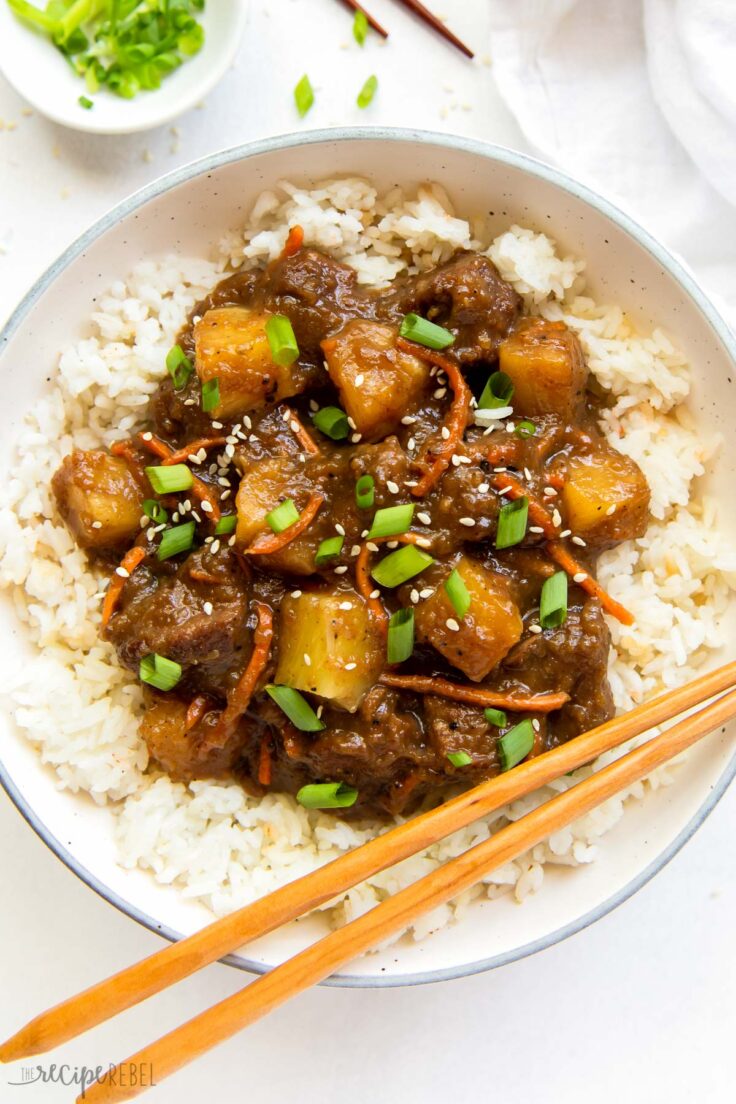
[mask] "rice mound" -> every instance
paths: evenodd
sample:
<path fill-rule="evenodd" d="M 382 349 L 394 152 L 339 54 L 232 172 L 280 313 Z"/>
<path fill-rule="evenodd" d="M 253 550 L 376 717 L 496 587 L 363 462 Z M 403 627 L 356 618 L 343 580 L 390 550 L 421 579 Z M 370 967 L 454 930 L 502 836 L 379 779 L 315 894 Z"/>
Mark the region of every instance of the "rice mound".
<path fill-rule="evenodd" d="M 326 813 L 305 810 L 288 794 L 251 798 L 235 783 L 202 781 L 180 784 L 148 767 L 147 750 L 137 731 L 143 700 L 135 678 L 119 666 L 113 648 L 97 638 L 105 579 L 89 565 L 56 513 L 50 492 L 50 477 L 71 447 L 94 448 L 133 431 L 164 370 L 165 355 L 192 305 L 231 267 L 261 265 L 280 253 L 289 223 L 300 222 L 308 241 L 354 267 L 365 285 L 384 285 L 400 273 L 423 271 L 450 258 L 458 248 L 484 249 L 534 312 L 566 322 L 578 334 L 594 377 L 616 397 L 602 417 L 602 429 L 615 446 L 638 461 L 651 485 L 653 519 L 645 535 L 602 555 L 600 582 L 637 617 L 634 629 L 612 621 L 610 677 L 617 709 L 623 711 L 660 689 L 691 679 L 723 640 L 718 624 L 736 584 L 736 557 L 717 530 L 714 503 L 690 498 L 690 486 L 718 445 L 694 431 L 685 404 L 691 384 L 688 364 L 662 331 L 639 335 L 618 306 L 598 304 L 585 294 L 584 260 L 559 256 L 553 239 L 515 225 L 489 243 L 482 226 L 454 216 L 448 197 L 438 185 L 424 185 L 412 196 L 396 188 L 381 196 L 365 179 L 328 179 L 309 191 L 286 182 L 258 197 L 246 229 L 223 242 L 214 261 L 173 257 L 143 262 L 99 300 L 86 337 L 62 353 L 53 387 L 28 417 L 17 442 L 17 459 L 0 499 L 0 577 L 39 652 L 10 692 L 18 726 L 58 777 L 59 786 L 109 805 L 121 865 L 149 870 L 159 883 L 178 885 L 185 896 L 200 899 L 218 915 L 241 906 L 371 838 L 379 828 L 371 821 L 349 825 Z M 594 860 L 600 838 L 619 821 L 626 802 L 671 781 L 671 764 L 491 874 L 482 884 L 413 925 L 416 940 L 450 921 L 473 897 L 513 891 L 518 901 L 541 887 L 546 863 L 575 866 Z M 375 876 L 324 908 L 333 926 L 345 922 L 612 760 L 618 750 L 452 836 L 424 853 Z"/>

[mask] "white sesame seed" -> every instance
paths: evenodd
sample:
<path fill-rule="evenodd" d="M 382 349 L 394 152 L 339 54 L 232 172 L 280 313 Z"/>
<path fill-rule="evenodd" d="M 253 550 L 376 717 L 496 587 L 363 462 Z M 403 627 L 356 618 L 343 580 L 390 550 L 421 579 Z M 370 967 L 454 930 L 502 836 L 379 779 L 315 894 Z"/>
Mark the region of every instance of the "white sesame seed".
<path fill-rule="evenodd" d="M 201 518 L 197 512 L 193 509 L 192 508 L 191 514 L 197 523 L 201 523 Z"/>
<path fill-rule="evenodd" d="M 102 528 L 102 522 L 98 521 L 92 521 L 92 529 L 98 529 Z M 142 521 L 144 525 L 147 524 L 147 518 L 143 518 Z"/>
<path fill-rule="evenodd" d="M 450 431 L 448 427 L 443 425 L 441 430 L 441 434 L 442 438 L 446 440 L 450 438 Z"/>
<path fill-rule="evenodd" d="M 316 712 L 317 718 L 321 718 L 324 708 L 324 704 L 320 704 L 317 709 Z"/>
<path fill-rule="evenodd" d="M 243 415 L 243 424 L 249 431 L 252 427 L 252 419 L 247 415 Z"/>
<path fill-rule="evenodd" d="M 417 589 L 413 588 L 410 593 L 410 599 L 412 603 L 416 604 L 419 600 L 419 593 Z"/>
<path fill-rule="evenodd" d="M 351 610 L 353 607 L 352 602 L 348 601 L 344 601 L 339 604 L 339 609 L 344 611 Z"/>
<path fill-rule="evenodd" d="M 213 463 L 208 466 L 208 470 L 209 474 L 213 475 L 217 473 L 218 469 L 218 465 L 215 463 Z"/>
<path fill-rule="evenodd" d="M 405 481 L 404 485 L 409 488 L 413 488 L 419 485 L 417 481 Z"/>
<path fill-rule="evenodd" d="M 364 382 L 364 374 L 358 374 L 354 380 L 354 385 L 357 387 L 361 387 Z"/>
<path fill-rule="evenodd" d="M 217 420 L 212 420 L 211 424 L 213 428 L 215 428 L 219 429 L 223 428 L 223 423 Z"/>
<path fill-rule="evenodd" d="M 479 485 L 477 489 L 480 493 L 484 494 L 488 492 L 490 485 L 484 482 Z"/>
<path fill-rule="evenodd" d="M 235 545 L 237 537 L 234 533 L 228 540 L 228 543 L 227 541 L 229 547 L 233 547 Z"/>
<path fill-rule="evenodd" d="M 556 497 L 557 493 L 556 489 L 550 486 L 546 486 L 543 490 L 543 494 L 547 497 Z"/>
<path fill-rule="evenodd" d="M 235 454 L 235 448 L 232 444 L 227 444 L 224 451 L 228 459 L 232 459 Z"/>
<path fill-rule="evenodd" d="M 335 523 L 335 529 L 338 534 L 344 537 L 345 535 L 345 530 L 343 526 L 339 523 Z"/>
<path fill-rule="evenodd" d="M 299 432 L 299 425 L 295 420 L 290 423 L 290 428 L 295 434 Z M 236 443 L 229 438 L 228 438 L 228 443 Z"/>
<path fill-rule="evenodd" d="M 197 454 L 189 454 L 187 458 L 189 462 L 194 463 L 192 464 L 197 464 L 201 463 Z"/>
<path fill-rule="evenodd" d="M 419 593 L 422 599 L 426 599 L 430 597 L 434 594 L 434 589 L 430 587 L 421 589 Z"/>
<path fill-rule="evenodd" d="M 418 418 L 408 415 L 406 415 L 401 418 L 401 423 L 407 426 L 415 424 Z"/>
<path fill-rule="evenodd" d="M 571 535 L 571 529 L 566 529 L 562 531 L 559 533 L 560 538 L 565 538 Z"/>
<path fill-rule="evenodd" d="M 346 565 L 340 565 L 333 570 L 336 575 L 341 575 L 346 573 L 348 569 Z"/>
<path fill-rule="evenodd" d="M 417 520 L 422 524 L 427 526 L 431 524 L 431 515 L 426 512 L 421 512 L 417 514 Z"/>
<path fill-rule="evenodd" d="M 212 513 L 213 509 L 211 503 L 204 499 L 201 503 L 201 509 L 206 513 Z"/>
<path fill-rule="evenodd" d="M 473 527 L 477 524 L 474 518 L 468 517 L 462 517 L 459 519 L 459 523 L 469 528 Z"/>
<path fill-rule="evenodd" d="M 498 493 L 503 496 L 512 490 L 512 485 L 508 485 L 499 491 Z"/>
<path fill-rule="evenodd" d="M 544 532 L 543 527 L 535 526 L 529 526 L 529 532 L 536 534 L 543 534 Z"/>
<path fill-rule="evenodd" d="M 572 537 L 572 542 L 579 546 L 584 547 L 586 546 L 586 542 L 580 537 L 576 535 Z"/>
<path fill-rule="evenodd" d="M 301 597 L 303 592 L 298 589 L 291 592 L 291 597 L 296 599 L 297 598 Z"/>
<path fill-rule="evenodd" d="M 562 521 L 560 513 L 558 509 L 554 509 L 552 516 L 552 522 L 555 527 L 559 527 Z"/>
<path fill-rule="evenodd" d="M 408 439 L 407 444 L 407 451 L 414 451 L 416 447 L 416 441 L 413 436 Z"/>
<path fill-rule="evenodd" d="M 351 443 L 358 444 L 362 439 L 362 433 L 356 432 L 351 435 Z"/>
<path fill-rule="evenodd" d="M 386 547 L 389 549 L 396 549 L 399 545 L 398 540 L 391 540 L 386 542 Z"/>
<path fill-rule="evenodd" d="M 441 399 L 446 395 L 447 391 L 446 387 L 441 387 L 436 389 L 433 393 L 433 397 L 437 399 Z"/>
<path fill-rule="evenodd" d="M 206 545 L 210 545 L 214 542 L 214 538 L 213 536 L 209 536 L 205 538 L 204 542 Z"/>
<path fill-rule="evenodd" d="M 514 432 L 515 428 L 515 423 L 510 421 L 506 423 L 506 432 L 510 434 Z"/>
<path fill-rule="evenodd" d="M 460 455 L 459 460 L 460 464 L 471 465 L 472 461 L 470 457 L 464 455 Z"/>
<path fill-rule="evenodd" d="M 213 612 L 213 605 L 210 601 L 206 601 L 203 605 L 203 609 L 206 615 L 211 616 Z"/>
<path fill-rule="evenodd" d="M 346 663 L 344 669 L 347 671 L 353 670 L 357 667 L 357 663 L 355 662 Z"/>
<path fill-rule="evenodd" d="M 184 401 L 183 405 L 187 406 L 191 406 L 196 405 L 196 399 L 192 398 L 191 398 L 184 400 Z"/>
<path fill-rule="evenodd" d="M 606 516 L 612 516 L 616 511 L 616 504 L 612 504 L 607 508 L 606 512 Z"/>
<path fill-rule="evenodd" d="M 155 536 L 155 528 L 151 526 L 148 530 L 146 534 L 147 540 L 152 541 Z"/>
<path fill-rule="evenodd" d="M 501 474 L 506 472 L 508 468 L 504 467 L 496 467 L 492 470 L 496 473 Z"/>
<path fill-rule="evenodd" d="M 230 483 L 228 478 L 220 476 L 217 481 L 219 485 L 225 487 L 229 487 Z"/>
<path fill-rule="evenodd" d="M 147 431 L 141 434 L 142 439 L 146 441 L 150 441 L 154 438 L 152 433 Z"/>
<path fill-rule="evenodd" d="M 530 632 L 537 634 L 541 634 L 542 630 L 541 626 L 533 623 L 528 626 Z"/>
<path fill-rule="evenodd" d="M 422 537 L 417 537 L 415 541 L 416 545 L 422 548 L 427 548 L 431 547 L 431 542 L 428 538 Z"/>
<path fill-rule="evenodd" d="M 541 727 L 540 722 L 537 718 L 532 718 L 532 726 L 535 732 L 539 732 Z"/>
<path fill-rule="evenodd" d="M 225 501 L 231 494 L 232 492 L 230 488 L 224 490 L 220 497 L 220 501 Z"/>
<path fill-rule="evenodd" d="M 451 463 L 452 461 L 453 466 L 458 467 L 460 466 L 461 460 L 460 456 L 457 454 L 453 454 L 451 458 Z"/>
<path fill-rule="evenodd" d="M 319 404 L 313 399 L 309 399 L 309 407 L 312 412 L 317 412 L 319 409 Z"/>
<path fill-rule="evenodd" d="M 528 467 L 524 467 L 524 474 L 527 481 L 531 481 L 532 477 L 532 474 Z"/>
<path fill-rule="evenodd" d="M 139 524 L 141 528 L 145 528 L 148 526 L 150 519 L 144 515 L 139 520 Z M 100 528 L 103 524 L 100 522 L 93 522 L 92 528 Z"/>
<path fill-rule="evenodd" d="M 375 589 L 369 593 L 369 598 L 373 599 L 377 599 L 380 595 L 380 591 L 379 589 Z"/>
<path fill-rule="evenodd" d="M 368 551 L 373 552 L 378 552 L 378 545 L 371 541 L 366 544 Z"/>
<path fill-rule="evenodd" d="M 303 655 L 303 659 L 305 664 L 307 667 L 311 666 L 311 658 L 308 653 L 305 652 Z"/>
<path fill-rule="evenodd" d="M 456 620 L 452 618 L 448 618 L 445 623 L 447 628 L 454 632 L 458 632 L 460 628 L 459 624 Z"/>
<path fill-rule="evenodd" d="M 258 443 L 258 438 L 256 434 L 255 433 L 251 433 L 248 438 L 248 441 L 252 443 Z"/>
<path fill-rule="evenodd" d="M 220 548 L 220 541 L 216 539 L 212 543 L 211 548 L 211 552 L 214 554 L 218 552 Z"/>
<path fill-rule="evenodd" d="M 365 539 L 368 535 L 369 531 L 370 530 L 366 529 L 361 532 L 361 538 Z"/>
<path fill-rule="evenodd" d="M 350 550 L 350 555 L 353 557 L 357 557 L 360 553 L 360 545 L 353 545 Z"/>
<path fill-rule="evenodd" d="M 395 494 L 399 494 L 399 487 L 397 483 L 391 480 L 388 480 L 386 485 L 390 493 Z"/>
<path fill-rule="evenodd" d="M 238 441 L 237 437 L 231 433 L 231 434 L 226 437 L 226 443 L 236 445 Z M 295 425 L 298 430 L 298 426 L 296 422 L 291 422 L 291 428 L 294 429 Z M 200 448 L 200 455 L 203 451 L 206 457 L 206 451 Z"/>
<path fill-rule="evenodd" d="M 347 416 L 347 420 L 349 427 L 353 430 L 357 429 L 357 426 L 354 420 L 351 416 Z"/>
<path fill-rule="evenodd" d="M 116 569 L 116 574 L 122 578 L 125 579 L 129 578 L 130 572 L 122 566 L 118 566 Z"/>
<path fill-rule="evenodd" d="M 291 417 L 291 413 L 289 409 L 285 408 L 281 413 L 282 420 L 286 423 L 288 423 Z"/>
<path fill-rule="evenodd" d="M 582 571 L 574 574 L 573 577 L 573 581 L 576 583 L 581 583 L 586 580 L 588 576 L 587 572 Z"/>

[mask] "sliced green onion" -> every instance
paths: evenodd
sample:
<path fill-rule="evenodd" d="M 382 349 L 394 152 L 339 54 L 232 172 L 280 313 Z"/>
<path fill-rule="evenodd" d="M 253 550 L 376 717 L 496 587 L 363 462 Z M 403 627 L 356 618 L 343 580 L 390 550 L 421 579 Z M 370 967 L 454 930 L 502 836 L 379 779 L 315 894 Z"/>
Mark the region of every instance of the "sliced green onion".
<path fill-rule="evenodd" d="M 415 313 L 409 313 L 403 318 L 400 329 L 400 336 L 434 350 L 442 350 L 453 344 L 455 340 L 454 334 Z"/>
<path fill-rule="evenodd" d="M 369 25 L 367 17 L 364 11 L 357 9 L 354 18 L 352 31 L 354 39 L 360 46 L 364 45 L 368 33 Z"/>
<path fill-rule="evenodd" d="M 406 545 L 391 553 L 376 565 L 371 572 L 372 576 L 380 585 L 393 588 L 412 578 L 420 573 L 434 562 L 431 556 L 412 545 Z"/>
<path fill-rule="evenodd" d="M 525 536 L 528 516 L 528 500 L 525 496 L 503 506 L 499 514 L 495 544 L 496 549 L 504 549 L 520 543 Z"/>
<path fill-rule="evenodd" d="M 268 685 L 265 689 L 272 699 L 300 731 L 315 732 L 323 730 L 325 726 L 300 692 L 288 686 L 276 685 Z"/>
<path fill-rule="evenodd" d="M 201 390 L 201 404 L 202 410 L 206 413 L 213 411 L 219 405 L 220 397 L 219 378 L 214 378 L 203 382 Z"/>
<path fill-rule="evenodd" d="M 182 674 L 182 668 L 179 663 L 154 653 L 143 658 L 139 665 L 139 677 L 141 681 L 162 691 L 169 691 L 180 681 Z"/>
<path fill-rule="evenodd" d="M 294 97 L 299 116 L 304 117 L 314 104 L 314 92 L 309 79 L 305 73 L 294 88 Z"/>
<path fill-rule="evenodd" d="M 387 659 L 389 663 L 394 664 L 403 662 L 411 657 L 414 646 L 414 609 L 400 609 L 390 617 L 387 640 Z"/>
<path fill-rule="evenodd" d="M 78 102 L 80 106 L 87 110 L 92 109 L 94 105 L 93 101 L 86 96 L 80 95 L 78 98 Z"/>
<path fill-rule="evenodd" d="M 190 489 L 194 481 L 192 471 L 184 464 L 150 466 L 145 468 L 145 472 L 156 494 L 170 494 Z"/>
<path fill-rule="evenodd" d="M 166 359 L 166 368 L 173 381 L 174 389 L 178 391 L 182 390 L 186 385 L 194 369 L 192 363 L 185 355 L 180 345 L 176 344 L 168 353 Z"/>
<path fill-rule="evenodd" d="M 356 101 L 359 108 L 364 109 L 369 106 L 373 99 L 378 86 L 378 80 L 375 75 L 371 75 L 365 82 L 358 95 Z"/>
<path fill-rule="evenodd" d="M 535 436 L 536 430 L 534 423 L 525 420 L 518 423 L 515 428 L 514 432 L 517 437 L 524 439 Z"/>
<path fill-rule="evenodd" d="M 341 440 L 347 437 L 349 433 L 349 424 L 345 412 L 337 407 L 329 406 L 321 409 L 311 416 L 315 427 L 327 436 L 334 440 Z"/>
<path fill-rule="evenodd" d="M 348 808 L 355 804 L 358 796 L 358 790 L 343 783 L 333 783 L 311 784 L 302 787 L 297 793 L 296 797 L 298 802 L 305 808 L 314 809 Z"/>
<path fill-rule="evenodd" d="M 463 620 L 469 609 L 471 604 L 471 598 L 468 590 L 458 570 L 454 569 L 444 584 L 446 592 L 459 619 Z"/>
<path fill-rule="evenodd" d="M 410 528 L 416 504 L 409 503 L 378 509 L 375 514 L 368 535 L 368 539 L 396 536 L 404 533 Z"/>
<path fill-rule="evenodd" d="M 472 763 L 472 758 L 466 751 L 458 751 L 456 752 L 448 752 L 446 757 L 454 767 L 459 767 L 467 766 Z"/>
<path fill-rule="evenodd" d="M 523 760 L 533 748 L 534 742 L 534 729 L 531 720 L 527 718 L 505 733 L 498 741 L 498 753 L 502 771 L 509 770 Z"/>
<path fill-rule="evenodd" d="M 230 534 L 234 532 L 237 526 L 237 515 L 233 514 L 222 516 L 215 526 L 215 534 L 217 536 Z"/>
<path fill-rule="evenodd" d="M 338 556 L 342 550 L 344 542 L 344 537 L 340 535 L 323 540 L 320 544 L 315 555 L 315 565 L 322 566 Z"/>
<path fill-rule="evenodd" d="M 499 408 L 508 406 L 513 395 L 514 387 L 512 380 L 506 373 L 497 371 L 490 376 L 478 402 L 478 409 L 484 409 Z"/>
<path fill-rule="evenodd" d="M 288 317 L 281 315 L 272 315 L 265 324 L 265 330 L 269 344 L 273 363 L 283 367 L 289 367 L 295 362 L 299 355 L 299 349 L 291 322 Z"/>
<path fill-rule="evenodd" d="M 486 708 L 484 711 L 485 719 L 491 724 L 497 727 L 505 727 L 507 723 L 507 716 L 505 712 L 501 710 L 492 708 Z"/>
<path fill-rule="evenodd" d="M 157 553 L 158 559 L 162 561 L 191 548 L 194 540 L 195 522 L 191 521 L 169 528 L 162 533 L 162 538 Z"/>
<path fill-rule="evenodd" d="M 142 504 L 143 513 L 156 524 L 164 524 L 168 519 L 168 513 L 160 503 L 154 499 L 145 499 Z"/>
<path fill-rule="evenodd" d="M 566 572 L 560 570 L 544 581 L 541 592 L 539 621 L 543 629 L 559 627 L 565 623 L 567 616 L 568 586 L 568 577 Z"/>
<path fill-rule="evenodd" d="M 292 499 L 287 499 L 267 514 L 265 520 L 274 533 L 281 533 L 299 520 L 299 513 Z"/>
<path fill-rule="evenodd" d="M 373 477 L 369 474 L 365 474 L 359 478 L 356 484 L 355 493 L 356 503 L 359 508 L 364 509 L 370 508 L 374 505 L 375 497 L 375 483 Z"/>

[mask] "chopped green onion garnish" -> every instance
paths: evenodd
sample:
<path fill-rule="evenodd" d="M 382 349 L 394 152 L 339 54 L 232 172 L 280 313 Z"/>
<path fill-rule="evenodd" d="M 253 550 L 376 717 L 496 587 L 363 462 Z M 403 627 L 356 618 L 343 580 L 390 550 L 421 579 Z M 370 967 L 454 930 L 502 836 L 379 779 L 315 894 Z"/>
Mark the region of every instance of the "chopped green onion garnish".
<path fill-rule="evenodd" d="M 265 520 L 274 533 L 281 533 L 299 520 L 299 513 L 292 499 L 287 499 L 267 514 Z"/>
<path fill-rule="evenodd" d="M 365 82 L 357 97 L 357 106 L 362 109 L 367 108 L 373 99 L 378 86 L 378 80 L 375 75 L 371 75 Z"/>
<path fill-rule="evenodd" d="M 344 537 L 340 535 L 323 540 L 320 544 L 315 555 L 315 564 L 320 567 L 338 556 L 342 550 L 344 542 Z"/>
<path fill-rule="evenodd" d="M 409 503 L 378 509 L 375 514 L 368 535 L 368 539 L 396 536 L 404 533 L 410 528 L 416 504 Z"/>
<path fill-rule="evenodd" d="M 525 719 L 503 735 L 498 742 L 498 753 L 502 771 L 509 770 L 523 760 L 533 748 L 534 742 L 534 728 L 530 719 Z"/>
<path fill-rule="evenodd" d="M 315 732 L 323 730 L 325 726 L 300 692 L 288 686 L 274 685 L 268 685 L 265 689 L 272 699 L 300 731 Z"/>
<path fill-rule="evenodd" d="M 185 355 L 180 345 L 176 344 L 168 353 L 166 359 L 166 368 L 173 381 L 174 389 L 178 391 L 182 390 L 186 385 L 194 369 L 192 363 Z"/>
<path fill-rule="evenodd" d="M 182 674 L 182 668 L 179 663 L 154 653 L 143 658 L 139 665 L 139 679 L 161 691 L 169 691 L 180 681 Z"/>
<path fill-rule="evenodd" d="M 518 423 L 515 428 L 514 432 L 517 437 L 524 439 L 535 436 L 536 430 L 534 423 L 525 420 Z"/>
<path fill-rule="evenodd" d="M 454 569 L 444 584 L 446 592 L 459 619 L 462 620 L 465 616 L 469 609 L 471 604 L 471 598 L 467 588 L 458 570 Z"/>
<path fill-rule="evenodd" d="M 142 504 L 143 513 L 156 524 L 163 524 L 168 520 L 168 516 L 167 512 L 161 504 L 155 499 L 146 499 Z"/>
<path fill-rule="evenodd" d="M 491 724 L 497 727 L 504 727 L 507 723 L 507 716 L 505 712 L 501 710 L 492 708 L 486 708 L 484 711 L 485 719 Z"/>
<path fill-rule="evenodd" d="M 78 97 L 78 102 L 80 106 L 87 110 L 92 109 L 94 105 L 92 100 L 86 96 L 82 95 Z"/>
<path fill-rule="evenodd" d="M 299 349 L 291 322 L 288 317 L 281 315 L 272 315 L 265 324 L 265 331 L 268 339 L 273 363 L 283 367 L 289 367 L 295 362 L 299 355 Z"/>
<path fill-rule="evenodd" d="M 193 486 L 193 474 L 185 464 L 150 466 L 145 468 L 146 474 L 156 494 L 169 494 L 187 490 Z"/>
<path fill-rule="evenodd" d="M 201 404 L 202 410 L 206 413 L 213 411 L 219 405 L 220 399 L 219 378 L 214 378 L 203 382 L 201 390 Z"/>
<path fill-rule="evenodd" d="M 375 497 L 375 485 L 373 477 L 369 474 L 365 474 L 359 478 L 356 484 L 355 493 L 356 503 L 359 508 L 363 509 L 370 508 L 374 505 Z"/>
<path fill-rule="evenodd" d="M 359 9 L 355 13 L 353 24 L 353 36 L 355 40 L 360 46 L 364 46 L 369 27 L 368 20 L 365 12 Z"/>
<path fill-rule="evenodd" d="M 157 553 L 158 560 L 165 560 L 183 551 L 189 550 L 193 544 L 195 528 L 195 521 L 190 521 L 177 526 L 171 527 L 163 532 L 161 541 Z"/>
<path fill-rule="evenodd" d="M 454 767 L 459 767 L 467 766 L 472 763 L 472 758 L 466 751 L 458 751 L 456 752 L 448 752 L 446 757 Z"/>
<path fill-rule="evenodd" d="M 215 526 L 215 534 L 217 536 L 230 534 L 234 532 L 237 526 L 237 515 L 233 514 L 222 516 Z"/>
<path fill-rule="evenodd" d="M 407 545 L 392 552 L 376 565 L 371 572 L 372 576 L 380 585 L 393 588 L 412 578 L 420 573 L 434 562 L 431 556 L 412 545 Z"/>
<path fill-rule="evenodd" d="M 304 808 L 313 809 L 347 808 L 355 804 L 358 796 L 358 790 L 343 783 L 334 783 L 312 784 L 303 786 L 297 793 L 297 800 Z"/>
<path fill-rule="evenodd" d="M 495 545 L 496 549 L 503 549 L 520 543 L 525 536 L 528 516 L 528 500 L 525 496 L 503 506 L 499 513 Z"/>
<path fill-rule="evenodd" d="M 311 416 L 314 424 L 322 433 L 334 440 L 341 440 L 347 437 L 349 432 L 349 424 L 345 412 L 337 407 L 329 406 L 321 409 Z"/>
<path fill-rule="evenodd" d="M 498 371 L 491 375 L 478 401 L 478 409 L 502 408 L 508 406 L 513 395 L 514 386 L 510 377 L 505 373 Z"/>
<path fill-rule="evenodd" d="M 412 655 L 414 644 L 414 609 L 400 609 L 390 617 L 387 640 L 387 661 L 392 664 L 404 662 Z"/>
<path fill-rule="evenodd" d="M 313 105 L 314 101 L 314 92 L 309 79 L 305 73 L 294 88 L 294 97 L 299 116 L 304 117 Z"/>
<path fill-rule="evenodd" d="M 560 570 L 544 581 L 541 592 L 539 621 L 543 629 L 556 628 L 564 624 L 567 617 L 568 585 L 568 577 L 566 572 Z"/>
<path fill-rule="evenodd" d="M 433 350 L 442 350 L 453 344 L 456 339 L 452 333 L 440 326 L 414 313 L 409 313 L 403 318 L 400 329 L 400 335 L 406 339 L 422 345 Z"/>

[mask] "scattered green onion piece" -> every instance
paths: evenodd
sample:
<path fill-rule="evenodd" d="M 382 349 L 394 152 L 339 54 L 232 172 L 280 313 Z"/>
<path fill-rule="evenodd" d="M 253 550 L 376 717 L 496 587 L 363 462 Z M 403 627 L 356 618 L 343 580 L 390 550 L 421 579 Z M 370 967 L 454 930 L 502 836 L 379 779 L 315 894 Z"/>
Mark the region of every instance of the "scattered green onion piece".
<path fill-rule="evenodd" d="M 142 504 L 143 513 L 156 524 L 164 524 L 168 519 L 168 513 L 160 503 L 154 499 L 146 499 Z"/>
<path fill-rule="evenodd" d="M 420 573 L 434 562 L 433 558 L 413 545 L 406 545 L 401 548 L 392 552 L 376 565 L 371 572 L 372 576 L 380 585 L 393 588 L 407 581 Z"/>
<path fill-rule="evenodd" d="M 543 629 L 557 628 L 564 624 L 567 618 L 568 582 L 567 572 L 559 571 L 544 581 L 541 592 L 539 621 Z"/>
<path fill-rule="evenodd" d="M 505 712 L 501 710 L 492 708 L 486 708 L 483 712 L 488 723 L 500 728 L 506 726 L 507 722 L 507 716 Z"/>
<path fill-rule="evenodd" d="M 356 504 L 361 509 L 371 508 L 374 504 L 375 498 L 375 483 L 373 477 L 369 474 L 365 474 L 359 478 L 356 484 L 355 492 Z"/>
<path fill-rule="evenodd" d="M 472 764 L 472 757 L 466 751 L 458 751 L 456 752 L 448 752 L 446 757 L 454 767 L 462 767 Z"/>
<path fill-rule="evenodd" d="M 191 548 L 194 540 L 195 522 L 191 521 L 169 528 L 162 533 L 162 538 L 157 553 L 158 560 L 162 561 Z"/>
<path fill-rule="evenodd" d="M 185 463 L 165 466 L 150 466 L 145 468 L 145 472 L 156 494 L 169 494 L 184 491 L 191 488 L 194 481 L 192 473 Z"/>
<path fill-rule="evenodd" d="M 470 608 L 471 602 L 471 597 L 465 584 L 458 570 L 454 569 L 444 584 L 446 592 L 459 619 L 462 621 Z"/>
<path fill-rule="evenodd" d="M 320 544 L 315 555 L 315 565 L 322 566 L 338 556 L 342 550 L 344 542 L 344 537 L 340 535 L 323 540 Z"/>
<path fill-rule="evenodd" d="M 355 804 L 358 796 L 358 790 L 343 783 L 333 783 L 311 784 L 302 787 L 297 793 L 297 801 L 304 807 L 310 809 L 321 809 L 344 808 L 350 807 Z"/>
<path fill-rule="evenodd" d="M 400 609 L 390 617 L 387 639 L 387 659 L 390 664 L 402 663 L 412 655 L 414 647 L 414 609 Z"/>
<path fill-rule="evenodd" d="M 512 380 L 506 373 L 497 371 L 490 376 L 478 402 L 478 409 L 489 409 L 500 408 L 508 406 L 513 395 L 514 387 Z"/>
<path fill-rule="evenodd" d="M 214 378 L 203 382 L 201 392 L 201 405 L 202 409 L 206 414 L 212 411 L 219 405 L 220 399 L 219 378 Z"/>
<path fill-rule="evenodd" d="M 235 531 L 237 524 L 237 515 L 233 514 L 222 516 L 215 526 L 215 534 L 217 536 L 230 534 Z"/>
<path fill-rule="evenodd" d="M 86 96 L 80 95 L 78 99 L 78 102 L 80 106 L 87 110 L 92 109 L 94 105 L 93 101 Z"/>
<path fill-rule="evenodd" d="M 378 509 L 375 514 L 368 535 L 369 539 L 397 536 L 405 533 L 411 526 L 415 508 L 415 504 L 409 503 Z"/>
<path fill-rule="evenodd" d="M 349 435 L 349 424 L 345 412 L 337 407 L 329 406 L 321 409 L 311 416 L 315 427 L 327 436 L 334 440 L 343 440 Z"/>
<path fill-rule="evenodd" d="M 532 750 L 534 743 L 534 730 L 531 720 L 527 718 L 505 733 L 498 741 L 498 753 L 502 771 L 507 771 L 523 760 Z"/>
<path fill-rule="evenodd" d="M 281 533 L 299 520 L 299 513 L 292 499 L 287 499 L 267 514 L 265 520 L 274 533 Z"/>
<path fill-rule="evenodd" d="M 400 328 L 400 335 L 406 339 L 434 350 L 442 350 L 453 344 L 455 340 L 454 335 L 442 327 L 414 313 L 409 313 L 403 319 Z"/>
<path fill-rule="evenodd" d="M 360 91 L 357 97 L 357 105 L 360 109 L 364 109 L 369 106 L 373 99 L 378 86 L 378 80 L 375 75 L 371 75 L 365 82 Z"/>
<path fill-rule="evenodd" d="M 283 367 L 289 367 L 295 362 L 299 355 L 299 349 L 291 322 L 288 317 L 281 315 L 272 315 L 266 322 L 265 329 L 271 352 L 271 356 L 274 363 Z"/>
<path fill-rule="evenodd" d="M 182 668 L 180 664 L 163 656 L 153 653 L 143 658 L 139 665 L 139 677 L 141 681 L 161 691 L 169 691 L 179 682 L 182 676 Z"/>
<path fill-rule="evenodd" d="M 272 699 L 300 731 L 311 732 L 321 731 L 326 727 L 300 692 L 288 686 L 276 685 L 268 685 L 265 689 Z"/>
<path fill-rule="evenodd" d="M 174 389 L 178 391 L 182 390 L 186 385 L 194 369 L 192 363 L 185 355 L 180 345 L 176 344 L 168 353 L 166 359 L 166 368 L 173 381 Z"/>
<path fill-rule="evenodd" d="M 525 439 L 535 436 L 536 430 L 534 423 L 524 420 L 517 424 L 514 431 L 515 435 L 520 438 Z"/>
<path fill-rule="evenodd" d="M 367 17 L 364 11 L 357 9 L 354 18 L 352 31 L 354 39 L 360 46 L 364 45 L 368 33 L 369 25 Z"/>
<path fill-rule="evenodd" d="M 526 533 L 528 514 L 528 500 L 525 496 L 503 506 L 499 513 L 495 545 L 496 549 L 504 549 L 520 543 L 523 539 Z"/>
<path fill-rule="evenodd" d="M 314 92 L 309 79 L 305 73 L 294 88 L 294 97 L 297 109 L 300 117 L 304 117 L 314 104 Z"/>

